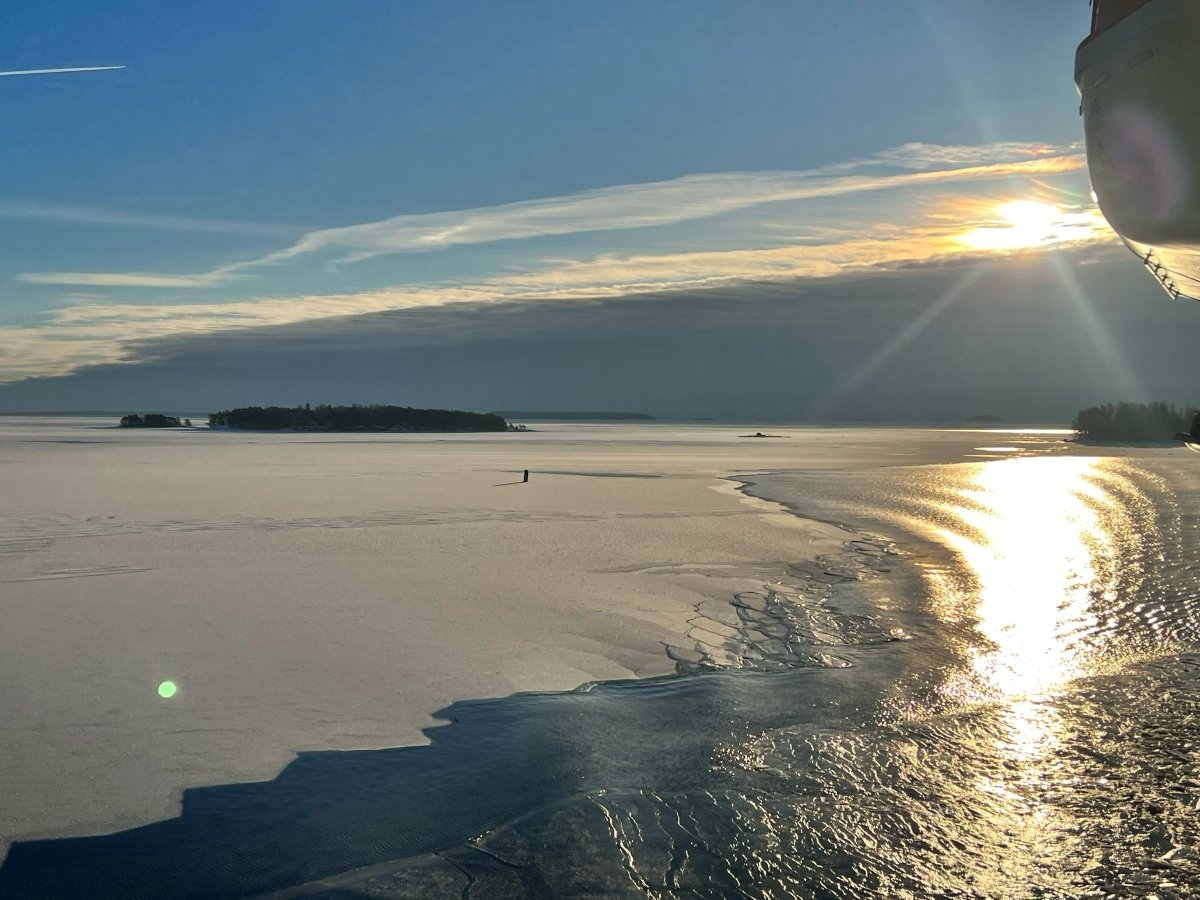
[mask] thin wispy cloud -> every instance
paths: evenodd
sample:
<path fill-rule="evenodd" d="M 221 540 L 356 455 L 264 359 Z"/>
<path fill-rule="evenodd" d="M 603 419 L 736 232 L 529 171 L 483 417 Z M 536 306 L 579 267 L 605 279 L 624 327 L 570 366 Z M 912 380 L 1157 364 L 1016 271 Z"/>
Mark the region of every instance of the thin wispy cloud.
<path fill-rule="evenodd" d="M 207 288 L 226 283 L 240 276 L 233 272 L 223 269 L 218 269 L 211 272 L 192 275 L 175 275 L 160 273 L 142 273 L 138 272 L 118 273 L 57 272 L 21 274 L 15 280 L 33 284 L 120 288 Z"/>
<path fill-rule="evenodd" d="M 1081 144 L 1054 145 L 1031 142 L 997 142 L 980 145 L 943 145 L 918 142 L 912 142 L 882 151 L 856 164 L 894 165 L 903 168 L 919 170 L 942 167 L 984 166 L 1007 162 L 1031 161 L 1082 152 Z"/>
<path fill-rule="evenodd" d="M 1053 155 L 1016 159 L 1006 145 L 993 161 L 931 170 L 929 166 L 942 160 L 921 160 L 916 153 L 904 160 L 904 168 L 918 170 L 897 173 L 869 174 L 892 160 L 873 159 L 821 169 L 792 172 L 753 172 L 687 176 L 673 181 L 614 187 L 559 197 L 463 211 L 397 217 L 379 222 L 312 232 L 292 246 L 247 265 L 276 263 L 329 248 L 342 253 L 341 262 L 357 262 L 382 254 L 440 249 L 461 245 L 600 231 L 648 228 L 707 218 L 765 204 L 825 198 L 863 192 L 889 190 L 932 182 L 1004 177 L 1015 174 L 1052 174 L 1081 168 L 1085 162 L 1073 148 L 1055 148 Z"/>
<path fill-rule="evenodd" d="M 0 77 L 48 75 L 53 74 L 97 72 L 126 69 L 125 64 L 115 66 L 101 66 L 79 67 L 55 68 L 0 71 Z"/>
<path fill-rule="evenodd" d="M 931 165 L 941 161 L 929 158 L 923 164 L 915 151 L 906 161 L 906 168 L 922 168 L 926 171 L 885 174 L 851 174 L 887 165 L 885 160 L 874 158 L 807 171 L 729 173 L 687 176 L 671 181 L 613 187 L 563 196 L 463 211 L 397 217 L 379 222 L 312 232 L 292 246 L 248 265 L 278 262 L 329 248 L 345 253 L 341 261 L 356 262 L 381 254 L 440 249 L 460 245 L 601 231 L 637 229 L 677 224 L 773 203 L 833 197 L 853 193 L 894 189 L 933 181 L 999 177 L 1019 173 L 1053 173 L 1079 168 L 1084 164 L 1076 148 L 1047 148 L 1037 144 L 1038 156 L 1016 158 L 1007 145 L 987 164 L 929 171 Z"/>
<path fill-rule="evenodd" d="M 209 233 L 285 238 L 292 237 L 307 230 L 296 226 L 151 214 L 132 211 L 40 202 L 0 200 L 0 218 L 19 221 L 36 221 L 54 223 L 167 231 Z"/>
<path fill-rule="evenodd" d="M 392 217 L 387 220 L 308 232 L 291 245 L 261 257 L 194 274 L 131 272 L 123 281 L 120 273 L 49 272 L 20 274 L 19 281 L 42 284 L 137 287 L 213 287 L 259 267 L 275 266 L 318 253 L 334 254 L 337 262 L 352 263 L 383 255 L 443 250 L 460 246 L 598 232 L 655 228 L 713 217 L 773 203 L 801 201 L 943 183 L 1011 177 L 1061 174 L 1082 169 L 1086 164 L 1079 146 L 1007 142 L 979 147 L 909 144 L 865 158 L 804 171 L 744 172 L 694 175 L 661 182 L 616 186 L 560 196 L 472 209 Z M 170 285 L 155 282 L 155 278 L 172 281 Z"/>

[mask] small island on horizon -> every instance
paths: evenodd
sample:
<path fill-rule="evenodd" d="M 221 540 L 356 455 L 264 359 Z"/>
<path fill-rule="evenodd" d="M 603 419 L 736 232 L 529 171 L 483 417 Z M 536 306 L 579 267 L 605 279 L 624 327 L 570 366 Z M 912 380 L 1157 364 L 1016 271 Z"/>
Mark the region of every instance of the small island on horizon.
<path fill-rule="evenodd" d="M 225 410 L 210 414 L 209 426 L 216 429 L 322 431 L 337 432 L 504 432 L 509 430 L 507 420 L 496 414 L 440 409 L 423 409 L 387 405 L 315 406 L 306 405 L 302 407 L 248 407 Z"/>
<path fill-rule="evenodd" d="M 118 427 L 127 428 L 168 428 L 191 427 L 191 419 L 181 421 L 178 417 L 170 416 L 159 413 L 149 413 L 145 414 L 129 414 L 121 417 Z"/>

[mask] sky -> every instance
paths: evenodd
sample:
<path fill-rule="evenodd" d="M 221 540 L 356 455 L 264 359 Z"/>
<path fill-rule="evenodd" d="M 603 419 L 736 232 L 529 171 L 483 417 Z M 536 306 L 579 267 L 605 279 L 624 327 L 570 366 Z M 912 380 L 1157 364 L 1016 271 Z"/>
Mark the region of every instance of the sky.
<path fill-rule="evenodd" d="M 1105 225 L 1090 194 L 1073 73 L 1074 49 L 1089 25 L 1087 2 L 920 0 L 760 1 L 606 0 L 602 3 L 277 0 L 192 4 L 18 1 L 0 9 L 0 120 L 12 124 L 0 140 L 0 411 L 153 408 L 191 412 L 253 404 L 380 402 L 470 408 L 632 409 L 666 417 L 944 419 L 984 413 L 1053 420 L 1086 404 L 1118 399 L 1198 400 L 1186 361 L 1200 325 L 1200 308 L 1169 302 Z"/>

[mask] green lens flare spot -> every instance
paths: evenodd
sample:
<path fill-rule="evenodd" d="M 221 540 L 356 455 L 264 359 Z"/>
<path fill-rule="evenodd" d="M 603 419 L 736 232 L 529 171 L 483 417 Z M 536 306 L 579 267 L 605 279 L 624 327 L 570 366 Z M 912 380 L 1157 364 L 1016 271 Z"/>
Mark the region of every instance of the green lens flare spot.
<path fill-rule="evenodd" d="M 171 698 L 177 693 L 177 685 L 172 681 L 163 681 L 158 687 L 157 691 L 160 697 L 167 699 Z"/>

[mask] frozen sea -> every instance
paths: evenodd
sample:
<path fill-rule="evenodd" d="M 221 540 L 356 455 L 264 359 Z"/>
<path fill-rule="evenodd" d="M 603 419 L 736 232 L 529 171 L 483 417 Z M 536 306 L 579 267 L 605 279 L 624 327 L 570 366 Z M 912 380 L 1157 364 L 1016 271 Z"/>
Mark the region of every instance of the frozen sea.
<path fill-rule="evenodd" d="M 12 843 L 0 874 L 2 897 L 565 897 L 744 898 L 1197 896 L 1200 882 L 1200 456 L 1175 448 L 1087 448 L 1038 429 L 777 429 L 659 426 L 551 426 L 519 436 L 133 434 L 67 419 L 0 421 L 0 474 L 12 488 L 0 513 L 0 616 L 3 622 L 0 818 Z M 168 674 L 179 680 L 179 698 L 150 696 Z M 531 467 L 531 485 L 516 488 L 503 475 Z M 159 793 L 121 804 L 143 782 Z"/>

